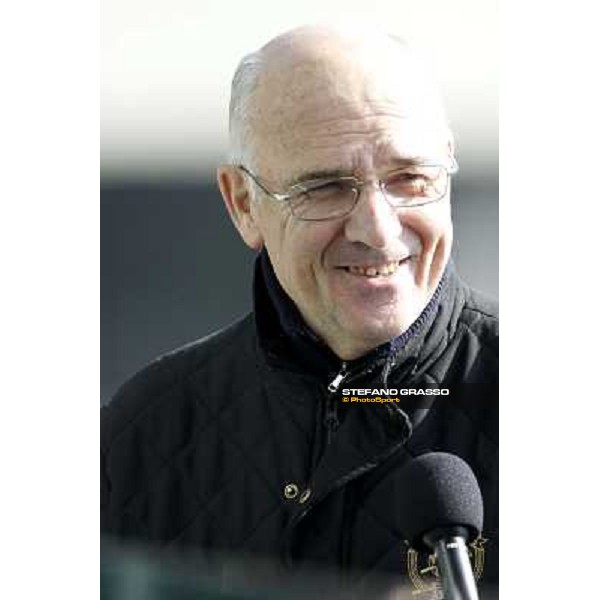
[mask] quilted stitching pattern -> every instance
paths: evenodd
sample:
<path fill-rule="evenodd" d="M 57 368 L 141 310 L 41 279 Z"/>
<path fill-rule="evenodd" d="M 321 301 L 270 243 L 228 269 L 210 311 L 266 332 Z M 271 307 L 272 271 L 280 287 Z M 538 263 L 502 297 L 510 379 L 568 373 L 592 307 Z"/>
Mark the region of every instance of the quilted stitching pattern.
<path fill-rule="evenodd" d="M 105 495 L 109 498 L 105 518 L 105 532 L 156 542 L 165 549 L 187 545 L 231 551 L 236 550 L 281 557 L 285 546 L 294 558 L 320 562 L 347 561 L 346 567 L 359 569 L 358 577 L 368 581 L 369 570 L 397 572 L 405 562 L 407 549 L 401 532 L 396 528 L 393 510 L 393 480 L 388 475 L 409 455 L 405 452 L 396 453 L 374 470 L 376 459 L 399 443 L 386 428 L 383 406 L 355 407 L 348 415 L 315 473 L 310 468 L 319 393 L 317 384 L 306 377 L 265 365 L 256 355 L 256 342 L 250 318 L 225 332 L 155 363 L 128 385 L 104 414 Z M 479 415 L 490 408 L 470 404 L 450 410 L 432 409 L 416 431 L 406 449 L 415 454 L 432 450 L 456 452 L 471 463 L 484 489 L 489 527 L 496 533 L 496 446 Z M 459 381 L 465 374 L 456 369 L 455 359 L 485 377 L 491 359 L 478 365 L 473 361 L 480 349 L 475 331 L 482 328 L 481 313 L 477 313 L 476 326 L 468 319 L 453 330 L 441 327 L 438 338 L 447 351 L 431 353 L 437 360 L 421 378 L 430 382 Z M 313 487 L 313 495 L 305 505 L 282 497 L 283 486 L 290 482 Z M 354 488 L 355 504 L 350 505 L 345 493 Z"/>

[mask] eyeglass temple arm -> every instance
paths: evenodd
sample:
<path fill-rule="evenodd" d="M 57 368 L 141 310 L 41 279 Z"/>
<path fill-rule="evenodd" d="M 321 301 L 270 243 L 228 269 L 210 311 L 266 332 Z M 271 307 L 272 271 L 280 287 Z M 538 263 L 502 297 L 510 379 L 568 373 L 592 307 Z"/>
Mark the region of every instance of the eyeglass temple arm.
<path fill-rule="evenodd" d="M 249 176 L 256 185 L 264 192 L 272 198 L 278 201 L 285 201 L 289 200 L 292 195 L 288 194 L 277 193 L 270 190 L 251 172 L 242 164 L 236 165 L 236 167 Z"/>

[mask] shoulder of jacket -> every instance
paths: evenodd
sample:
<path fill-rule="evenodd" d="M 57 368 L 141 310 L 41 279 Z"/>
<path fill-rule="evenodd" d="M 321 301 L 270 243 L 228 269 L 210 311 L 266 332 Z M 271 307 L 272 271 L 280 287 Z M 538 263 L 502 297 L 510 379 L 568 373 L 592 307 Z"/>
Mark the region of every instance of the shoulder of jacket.
<path fill-rule="evenodd" d="M 249 314 L 228 326 L 158 357 L 127 380 L 117 391 L 111 400 L 101 411 L 101 442 L 102 448 L 108 447 L 116 437 L 150 407 L 165 402 L 172 401 L 178 388 L 182 387 L 192 376 L 201 374 L 203 370 L 210 369 L 217 360 L 220 368 L 225 368 L 227 363 L 245 352 L 254 344 L 253 327 L 253 315 Z"/>
<path fill-rule="evenodd" d="M 459 322 L 474 334 L 482 344 L 497 348 L 499 333 L 499 314 L 498 301 L 470 287 L 465 285 L 465 301 L 460 315 Z"/>

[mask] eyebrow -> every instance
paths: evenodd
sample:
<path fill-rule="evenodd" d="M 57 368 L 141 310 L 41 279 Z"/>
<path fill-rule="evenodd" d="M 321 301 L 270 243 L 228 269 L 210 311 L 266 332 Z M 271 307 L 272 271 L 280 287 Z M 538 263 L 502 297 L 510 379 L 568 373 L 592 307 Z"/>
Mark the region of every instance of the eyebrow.
<path fill-rule="evenodd" d="M 320 169 L 308 171 L 291 178 L 285 185 L 292 186 L 306 182 L 315 180 L 330 179 L 341 177 L 353 177 L 357 176 L 353 172 L 346 169 L 338 168 L 331 169 Z M 427 163 L 426 160 L 419 158 L 402 158 L 397 157 L 389 161 L 393 169 Z"/>
<path fill-rule="evenodd" d="M 329 169 L 318 169 L 305 172 L 293 177 L 284 184 L 286 188 L 312 181 L 335 179 L 341 177 L 356 177 L 356 175 L 350 171 L 340 168 L 331 168 Z M 424 164 L 437 162 L 425 157 L 406 157 L 396 156 L 390 159 L 391 170 L 394 170 Z"/>
<path fill-rule="evenodd" d="M 393 157 L 389 163 L 393 165 L 393 168 L 400 168 L 413 166 L 431 163 L 433 161 L 425 157 Z"/>
<path fill-rule="evenodd" d="M 289 187 L 310 181 L 316 180 L 331 179 L 353 176 L 350 171 L 339 168 L 332 169 L 321 169 L 308 171 L 291 178 L 285 185 Z"/>

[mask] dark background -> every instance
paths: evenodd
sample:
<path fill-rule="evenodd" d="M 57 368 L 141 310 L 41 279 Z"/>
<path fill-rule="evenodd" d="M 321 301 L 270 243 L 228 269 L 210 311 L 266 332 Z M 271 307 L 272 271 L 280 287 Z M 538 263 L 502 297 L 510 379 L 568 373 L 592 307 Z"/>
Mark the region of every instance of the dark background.
<path fill-rule="evenodd" d="M 215 180 L 146 182 L 123 179 L 110 181 L 104 178 L 101 188 L 101 401 L 106 403 L 125 379 L 158 355 L 224 326 L 250 309 L 253 254 L 242 242 L 227 215 Z M 485 173 L 478 171 L 476 178 L 460 173 L 453 181 L 453 211 L 455 226 L 454 257 L 463 278 L 472 285 L 494 297 L 498 297 L 498 172 Z"/>

